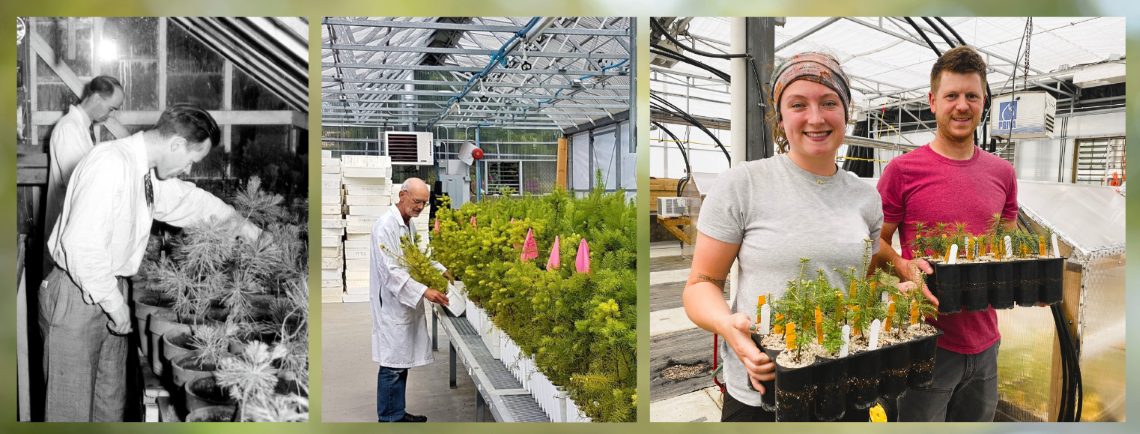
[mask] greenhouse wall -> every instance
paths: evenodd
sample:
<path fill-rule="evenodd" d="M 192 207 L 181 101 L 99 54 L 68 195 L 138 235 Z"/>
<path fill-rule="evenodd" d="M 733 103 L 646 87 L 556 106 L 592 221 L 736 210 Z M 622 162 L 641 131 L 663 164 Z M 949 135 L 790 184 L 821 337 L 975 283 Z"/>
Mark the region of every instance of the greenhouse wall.
<path fill-rule="evenodd" d="M 629 142 L 629 124 L 627 120 L 617 125 L 607 126 L 574 134 L 569 140 L 568 189 L 582 195 L 596 187 L 597 171 L 602 171 L 602 187 L 607 191 L 625 190 L 628 198 L 636 197 L 636 145 Z"/>

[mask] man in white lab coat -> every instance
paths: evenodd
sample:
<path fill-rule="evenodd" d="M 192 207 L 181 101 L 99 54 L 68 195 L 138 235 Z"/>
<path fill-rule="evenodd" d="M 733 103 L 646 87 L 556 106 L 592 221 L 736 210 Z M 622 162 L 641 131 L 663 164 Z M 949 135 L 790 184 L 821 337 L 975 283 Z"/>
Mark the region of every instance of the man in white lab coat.
<path fill-rule="evenodd" d="M 82 158 L 92 150 L 95 142 L 91 130 L 93 124 L 105 122 L 124 102 L 123 88 L 118 80 L 109 76 L 96 76 L 85 86 L 79 104 L 70 106 L 68 112 L 54 125 L 49 142 L 49 173 L 45 222 L 45 232 L 50 233 L 62 209 L 68 182 L 72 173 Z"/>
<path fill-rule="evenodd" d="M 126 404 L 127 335 L 131 326 L 125 279 L 137 273 L 146 248 L 154 219 L 182 227 L 213 218 L 230 218 L 236 210 L 207 192 L 174 177 L 189 172 L 192 165 L 202 160 L 219 140 L 219 127 L 207 112 L 195 106 L 183 104 L 165 109 L 154 128 L 125 138 L 104 143 L 87 154 L 74 170 L 59 216 L 47 244 L 56 265 L 41 286 L 38 296 L 40 329 L 44 339 L 44 365 L 46 384 L 45 421 L 122 421 Z M 247 221 L 239 230 L 241 237 L 257 240 L 262 231 Z"/>
<path fill-rule="evenodd" d="M 380 364 L 377 382 L 377 417 L 380 422 L 426 422 L 427 417 L 408 414 L 405 410 L 405 392 L 409 368 L 432 364 L 431 343 L 424 308 L 424 299 L 447 307 L 449 300 L 438 288 L 430 288 L 412 279 L 407 271 L 386 249 L 396 255 L 402 255 L 400 236 L 413 236 L 417 231 L 411 218 L 419 216 L 429 199 L 429 192 L 426 184 L 418 178 L 410 178 L 403 183 L 397 203 L 375 223 L 372 230 L 370 268 L 370 299 L 373 319 L 372 342 L 372 359 Z M 453 280 L 441 264 L 433 264 Z"/>

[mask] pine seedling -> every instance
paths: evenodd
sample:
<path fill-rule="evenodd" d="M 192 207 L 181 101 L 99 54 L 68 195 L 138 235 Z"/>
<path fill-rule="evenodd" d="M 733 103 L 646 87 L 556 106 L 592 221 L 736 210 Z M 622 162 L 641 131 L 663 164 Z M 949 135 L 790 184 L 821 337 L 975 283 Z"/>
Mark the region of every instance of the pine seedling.
<path fill-rule="evenodd" d="M 396 259 L 400 265 L 406 267 L 412 279 L 432 289 L 446 293 L 449 281 L 440 271 L 433 266 L 429 250 L 421 250 L 413 237 L 404 236 L 400 237 L 400 251 L 395 251 L 387 246 L 381 246 L 384 251 Z"/>
<path fill-rule="evenodd" d="M 236 331 L 235 325 L 230 321 L 221 325 L 196 325 L 191 327 L 192 334 L 190 344 L 201 352 L 195 357 L 201 364 L 206 365 L 216 366 L 220 363 L 221 359 L 228 356 L 228 349 L 231 338 Z"/>

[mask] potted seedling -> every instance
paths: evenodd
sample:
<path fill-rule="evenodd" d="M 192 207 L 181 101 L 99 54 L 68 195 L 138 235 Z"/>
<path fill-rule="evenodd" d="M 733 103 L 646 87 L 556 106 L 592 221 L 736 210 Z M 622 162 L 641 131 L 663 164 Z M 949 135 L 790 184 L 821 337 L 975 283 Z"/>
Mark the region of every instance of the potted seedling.
<path fill-rule="evenodd" d="M 816 362 L 817 351 L 810 345 L 815 335 L 813 326 L 815 309 L 814 298 L 818 280 L 806 280 L 804 274 L 809 259 L 801 258 L 801 270 L 796 279 L 790 282 L 782 297 L 775 302 L 775 311 L 781 313 L 781 318 L 777 321 L 784 327 L 785 349 L 776 357 L 775 400 L 777 421 L 810 421 L 815 388 L 812 377 L 812 371 L 809 367 Z"/>
<path fill-rule="evenodd" d="M 880 369 L 880 355 L 878 351 L 872 351 L 868 349 L 870 328 L 874 318 L 882 316 L 883 309 L 880 297 L 881 288 L 890 277 L 884 270 L 876 270 L 869 278 L 864 275 L 870 258 L 871 240 L 866 240 L 862 267 L 858 270 L 850 267 L 844 274 L 850 284 L 846 300 L 839 316 L 851 332 L 848 338 L 847 373 L 847 404 L 853 408 L 863 410 L 873 407 L 878 396 Z"/>
<path fill-rule="evenodd" d="M 1055 233 L 1049 228 L 1045 228 L 1046 234 L 1040 238 L 1040 255 L 1045 259 L 1041 259 L 1042 283 L 1040 297 L 1040 302 L 1047 305 L 1051 305 L 1063 301 L 1063 282 L 1064 266 L 1066 259 L 1060 256 Z"/>
<path fill-rule="evenodd" d="M 845 339 L 843 319 L 836 316 L 840 313 L 837 307 L 844 301 L 841 293 L 832 292 L 833 295 L 819 297 L 816 309 L 816 343 L 824 349 L 818 356 L 818 363 L 814 366 L 812 375 L 816 388 L 814 403 L 814 413 L 817 420 L 824 421 L 833 421 L 841 419 L 845 415 L 848 374 L 848 353 L 840 351 L 849 337 Z"/>
<path fill-rule="evenodd" d="M 937 339 L 943 332 L 925 322 L 926 318 L 932 318 L 937 319 L 937 309 L 933 304 L 921 291 L 926 275 L 922 273 L 914 273 L 916 277 L 910 290 L 905 293 L 891 295 L 894 300 L 903 299 L 907 301 L 903 303 L 909 314 L 909 324 L 905 334 L 912 340 L 909 344 L 910 350 L 910 363 L 907 376 L 907 386 L 916 389 L 927 389 L 934 375 L 934 367 L 937 350 Z M 899 316 L 896 320 L 901 328 L 903 318 Z"/>
<path fill-rule="evenodd" d="M 181 387 L 187 382 L 195 378 L 209 376 L 216 370 L 221 359 L 229 355 L 228 350 L 229 341 L 235 329 L 231 323 L 217 326 L 209 325 L 192 327 L 193 334 L 190 339 L 190 346 L 195 349 L 179 355 L 171 359 L 171 364 L 173 368 L 173 378 L 176 386 Z"/>
<path fill-rule="evenodd" d="M 874 343 L 868 345 L 872 350 L 877 349 L 880 355 L 881 365 L 879 388 L 879 395 L 889 399 L 896 399 L 905 392 L 907 384 L 907 376 L 909 372 L 910 352 L 907 343 L 909 339 L 909 335 L 904 327 L 907 321 L 911 298 L 904 295 L 895 286 L 889 286 L 885 288 L 889 298 L 886 308 L 886 312 L 880 324 L 882 331 L 873 339 Z M 880 330 L 872 330 L 873 333 Z"/>

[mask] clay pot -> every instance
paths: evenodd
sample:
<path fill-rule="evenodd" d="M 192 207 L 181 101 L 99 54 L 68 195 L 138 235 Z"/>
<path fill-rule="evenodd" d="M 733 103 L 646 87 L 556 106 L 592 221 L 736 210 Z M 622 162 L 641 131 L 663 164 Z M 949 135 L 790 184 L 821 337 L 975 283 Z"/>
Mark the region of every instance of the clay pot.
<path fill-rule="evenodd" d="M 194 380 L 184 383 L 183 388 L 187 412 L 191 413 L 198 409 L 212 406 L 223 407 L 236 408 L 236 403 L 228 393 L 228 392 L 216 384 L 216 379 L 212 376 L 195 378 Z"/>
<path fill-rule="evenodd" d="M 150 341 L 147 336 L 148 320 L 152 313 L 163 311 L 171 312 L 172 302 L 162 298 L 158 294 L 144 290 L 136 290 L 132 297 L 134 302 L 134 309 L 135 329 L 144 357 L 150 357 L 151 350 Z"/>
<path fill-rule="evenodd" d="M 189 413 L 184 421 L 188 422 L 231 422 L 237 409 L 230 407 L 213 406 L 209 407 L 200 408 Z"/>
<path fill-rule="evenodd" d="M 212 377 L 216 366 L 208 365 L 204 366 L 199 363 L 197 357 L 200 353 L 199 349 L 181 354 L 171 359 L 172 377 L 173 381 L 176 386 L 181 387 L 186 383 L 198 378 L 208 377 Z"/>
<path fill-rule="evenodd" d="M 177 315 L 171 311 L 159 311 L 151 314 L 149 318 L 147 333 L 149 338 L 150 358 L 150 362 L 152 370 L 157 377 L 162 378 L 164 371 L 163 361 L 167 359 L 162 357 L 162 344 L 160 340 L 162 336 L 168 333 L 190 333 L 190 327 L 180 322 Z"/>

